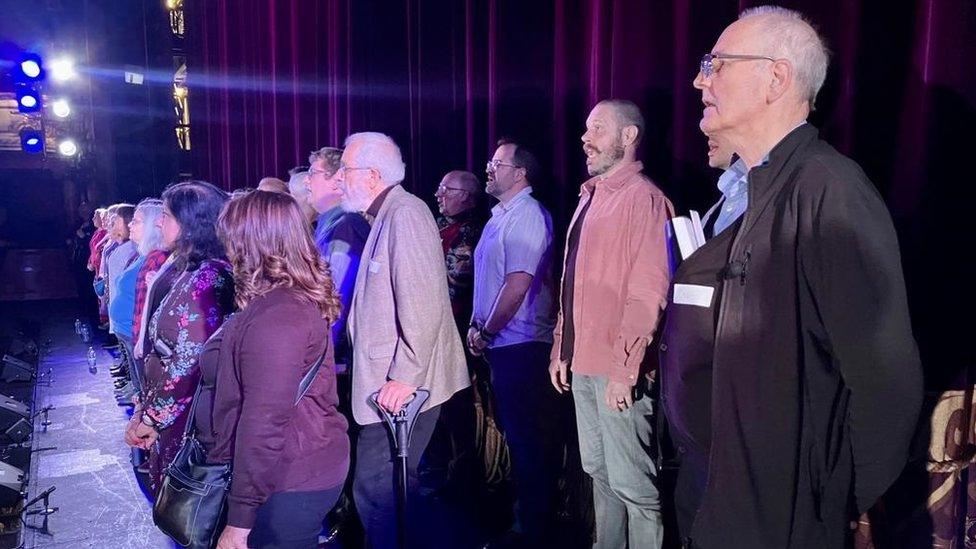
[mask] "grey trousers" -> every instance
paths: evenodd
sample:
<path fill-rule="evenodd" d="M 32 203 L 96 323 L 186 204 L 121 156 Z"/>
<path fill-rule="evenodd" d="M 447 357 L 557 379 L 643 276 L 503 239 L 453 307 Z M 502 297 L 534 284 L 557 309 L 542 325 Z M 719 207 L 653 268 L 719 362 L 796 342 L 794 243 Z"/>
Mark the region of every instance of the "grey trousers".
<path fill-rule="evenodd" d="M 657 485 L 657 472 L 651 453 L 656 444 L 654 438 L 654 404 L 645 390 L 639 391 L 633 406 L 622 412 L 609 410 L 603 399 L 607 378 L 575 374 L 572 379 L 582 466 L 593 479 L 596 537 L 593 547 L 603 549 L 656 549 L 662 547 L 663 529 Z"/>

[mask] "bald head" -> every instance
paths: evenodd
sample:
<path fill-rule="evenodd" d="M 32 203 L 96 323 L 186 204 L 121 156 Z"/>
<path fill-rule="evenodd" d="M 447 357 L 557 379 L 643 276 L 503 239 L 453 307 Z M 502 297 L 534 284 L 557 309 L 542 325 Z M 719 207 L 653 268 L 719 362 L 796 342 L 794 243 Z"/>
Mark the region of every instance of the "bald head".
<path fill-rule="evenodd" d="M 629 126 L 634 126 L 637 130 L 633 145 L 636 147 L 643 137 L 645 129 L 645 120 L 638 106 L 633 101 L 618 99 L 607 99 L 599 102 L 598 105 L 602 105 L 610 108 L 614 114 L 618 125 L 618 129 L 622 129 Z"/>
<path fill-rule="evenodd" d="M 452 217 L 475 207 L 481 192 L 481 184 L 475 175 L 469 171 L 453 170 L 444 175 L 435 193 L 435 197 L 440 211 L 445 216 Z"/>
<path fill-rule="evenodd" d="M 455 170 L 447 173 L 442 180 L 442 184 L 450 184 L 455 187 L 460 188 L 475 195 L 481 192 L 481 185 L 477 177 L 472 172 L 460 170 Z"/>

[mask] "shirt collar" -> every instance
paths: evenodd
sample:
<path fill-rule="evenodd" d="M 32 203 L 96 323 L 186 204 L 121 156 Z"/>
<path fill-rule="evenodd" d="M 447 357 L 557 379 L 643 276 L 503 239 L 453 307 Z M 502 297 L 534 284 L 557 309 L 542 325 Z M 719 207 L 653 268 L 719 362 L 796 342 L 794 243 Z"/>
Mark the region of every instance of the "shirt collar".
<path fill-rule="evenodd" d="M 383 190 L 374 200 L 365 213 L 372 219 L 377 216 L 383 203 L 388 195 L 396 185 L 392 185 Z"/>
<path fill-rule="evenodd" d="M 581 187 L 581 195 L 585 193 L 588 194 L 598 185 L 603 188 L 613 191 L 620 189 L 629 178 L 643 170 L 643 163 L 640 161 L 634 161 L 623 165 L 609 176 L 603 175 L 595 176 L 584 182 Z"/>
<path fill-rule="evenodd" d="M 724 196 L 729 197 L 735 196 L 741 192 L 749 169 L 741 158 L 737 158 L 737 160 L 727 169 L 720 176 L 717 183 L 717 187 Z M 768 161 L 768 154 L 764 162 Z"/>
<path fill-rule="evenodd" d="M 499 215 L 511 211 L 530 196 L 532 192 L 532 187 L 531 186 L 525 188 L 518 193 L 510 200 L 506 203 L 500 202 L 492 208 L 492 215 Z"/>

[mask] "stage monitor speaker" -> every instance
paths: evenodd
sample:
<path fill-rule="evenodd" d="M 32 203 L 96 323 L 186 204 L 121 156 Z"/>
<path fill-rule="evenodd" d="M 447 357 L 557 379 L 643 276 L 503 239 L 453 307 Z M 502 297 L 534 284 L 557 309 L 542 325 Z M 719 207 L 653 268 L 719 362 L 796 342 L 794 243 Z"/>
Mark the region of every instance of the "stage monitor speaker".
<path fill-rule="evenodd" d="M 0 507 L 13 507 L 23 499 L 23 493 L 26 483 L 26 476 L 23 471 L 15 467 L 4 462 L 0 461 Z"/>
<path fill-rule="evenodd" d="M 0 375 L 0 380 L 8 383 L 19 381 L 29 381 L 35 376 L 35 369 L 33 365 L 27 362 L 12 356 L 5 354 L 2 359 Z"/>
<path fill-rule="evenodd" d="M 0 443 L 19 443 L 25 441 L 29 436 L 32 430 L 30 412 L 29 408 L 25 405 L 16 400 L 6 396 L 0 396 Z"/>

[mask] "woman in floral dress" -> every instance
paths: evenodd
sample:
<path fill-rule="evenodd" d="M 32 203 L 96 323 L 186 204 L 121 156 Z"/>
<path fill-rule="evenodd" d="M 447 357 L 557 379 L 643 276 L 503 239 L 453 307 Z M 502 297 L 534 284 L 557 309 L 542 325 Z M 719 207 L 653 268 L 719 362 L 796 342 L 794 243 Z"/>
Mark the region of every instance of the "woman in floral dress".
<path fill-rule="evenodd" d="M 215 232 L 215 222 L 228 196 L 208 182 L 182 182 L 169 187 L 162 195 L 164 209 L 157 222 L 163 234 L 163 246 L 172 250 L 173 276 L 169 289 L 149 319 L 145 355 L 145 380 L 140 405 L 126 430 L 126 442 L 149 450 L 150 488 L 154 494 L 158 491 L 164 470 L 180 448 L 188 411 L 200 378 L 198 360 L 204 344 L 233 310 L 234 286 L 230 264 L 226 263 L 224 249 Z"/>

